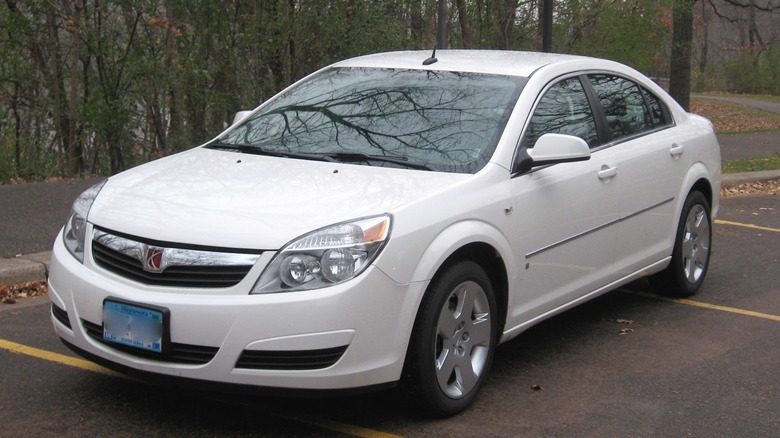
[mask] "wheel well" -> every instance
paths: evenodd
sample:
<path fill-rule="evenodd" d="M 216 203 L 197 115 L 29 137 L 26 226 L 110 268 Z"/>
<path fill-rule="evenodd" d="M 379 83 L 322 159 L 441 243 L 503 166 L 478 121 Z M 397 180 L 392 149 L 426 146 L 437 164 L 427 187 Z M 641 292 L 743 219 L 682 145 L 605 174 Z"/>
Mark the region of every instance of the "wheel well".
<path fill-rule="evenodd" d="M 701 192 L 705 197 L 710 206 L 712 206 L 712 201 L 713 197 L 712 188 L 709 182 L 705 179 L 699 179 L 691 188 L 689 194 L 692 192 L 697 191 Z"/>
<path fill-rule="evenodd" d="M 443 272 L 444 268 L 461 260 L 472 260 L 482 267 L 490 279 L 495 295 L 498 314 L 497 335 L 499 339 L 504 329 L 506 317 L 508 301 L 508 279 L 505 264 L 499 253 L 491 246 L 485 243 L 471 243 L 459 249 L 447 258 L 440 268 L 438 272 Z"/>

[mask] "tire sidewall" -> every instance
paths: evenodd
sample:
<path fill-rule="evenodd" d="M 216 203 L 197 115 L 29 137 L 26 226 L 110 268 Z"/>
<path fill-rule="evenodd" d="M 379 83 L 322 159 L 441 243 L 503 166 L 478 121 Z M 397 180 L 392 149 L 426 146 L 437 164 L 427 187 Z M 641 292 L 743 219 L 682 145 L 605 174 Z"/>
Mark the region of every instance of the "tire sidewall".
<path fill-rule="evenodd" d="M 455 263 L 441 271 L 441 275 L 435 277 L 422 300 L 415 323 L 406 360 L 403 379 L 408 393 L 413 397 L 413 401 L 435 416 L 449 416 L 465 410 L 473 401 L 489 373 L 497 340 L 497 308 L 492 283 L 482 267 L 475 262 L 466 260 Z M 435 353 L 438 319 L 451 294 L 456 287 L 467 281 L 473 281 L 482 288 L 487 298 L 490 315 L 490 329 L 491 337 L 486 364 L 475 386 L 466 394 L 459 398 L 452 398 L 443 392 L 438 383 L 435 366 Z"/>
<path fill-rule="evenodd" d="M 694 294 L 701 286 L 706 276 L 709 267 L 712 247 L 712 226 L 711 213 L 709 203 L 704 195 L 698 191 L 693 191 L 686 199 L 679 221 L 670 267 L 670 279 L 677 292 L 677 295 L 684 296 L 689 296 Z M 706 260 L 702 274 L 697 281 L 693 283 L 689 282 L 684 272 L 683 263 L 683 243 L 687 218 L 696 205 L 700 205 L 704 208 L 705 215 L 709 230 Z"/>

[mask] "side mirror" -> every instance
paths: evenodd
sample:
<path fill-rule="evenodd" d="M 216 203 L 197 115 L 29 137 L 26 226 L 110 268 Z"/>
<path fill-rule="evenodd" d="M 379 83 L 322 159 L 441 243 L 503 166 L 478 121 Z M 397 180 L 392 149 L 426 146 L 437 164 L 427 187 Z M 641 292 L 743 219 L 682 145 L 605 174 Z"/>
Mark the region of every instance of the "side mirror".
<path fill-rule="evenodd" d="M 513 173 L 519 174 L 524 173 L 532 169 L 533 167 L 552 164 L 590 160 L 590 150 L 586 142 L 578 137 L 561 134 L 548 133 L 541 136 L 536 142 L 533 148 L 521 150 L 515 160 L 513 168 Z"/>
<path fill-rule="evenodd" d="M 253 112 L 250 110 L 241 110 L 243 111 L 238 111 L 235 115 L 231 124 L 231 126 L 233 126 L 240 122 L 250 114 Z"/>

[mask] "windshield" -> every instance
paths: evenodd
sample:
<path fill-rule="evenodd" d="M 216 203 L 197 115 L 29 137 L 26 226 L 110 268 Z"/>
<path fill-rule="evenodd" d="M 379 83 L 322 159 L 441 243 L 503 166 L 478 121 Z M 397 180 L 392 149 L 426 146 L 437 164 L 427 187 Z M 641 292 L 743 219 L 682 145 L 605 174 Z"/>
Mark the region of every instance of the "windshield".
<path fill-rule="evenodd" d="M 330 161 L 346 161 L 379 166 L 409 167 L 451 172 L 474 173 L 489 161 L 515 102 L 525 82 L 525 78 L 456 72 L 355 68 L 331 68 L 305 81 L 284 93 L 218 140 L 220 144 L 241 146 L 245 152 L 250 146 L 268 153 L 312 154 Z"/>

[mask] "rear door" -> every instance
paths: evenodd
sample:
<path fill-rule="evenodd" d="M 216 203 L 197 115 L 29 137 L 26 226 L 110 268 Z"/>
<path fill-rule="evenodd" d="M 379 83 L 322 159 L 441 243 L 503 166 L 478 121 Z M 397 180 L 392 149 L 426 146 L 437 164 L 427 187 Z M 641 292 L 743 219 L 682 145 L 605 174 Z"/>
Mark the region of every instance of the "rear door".
<path fill-rule="evenodd" d="M 623 77 L 609 74 L 592 74 L 588 77 L 597 95 L 606 118 L 610 137 L 609 143 L 613 151 L 617 170 L 616 181 L 620 186 L 620 208 L 621 222 L 614 235 L 616 242 L 616 266 L 622 275 L 626 275 L 664 257 L 669 251 L 676 222 L 675 208 L 684 173 L 689 164 L 685 154 L 685 143 L 677 134 L 678 129 L 673 126 L 668 112 L 661 101 L 646 89 Z"/>

